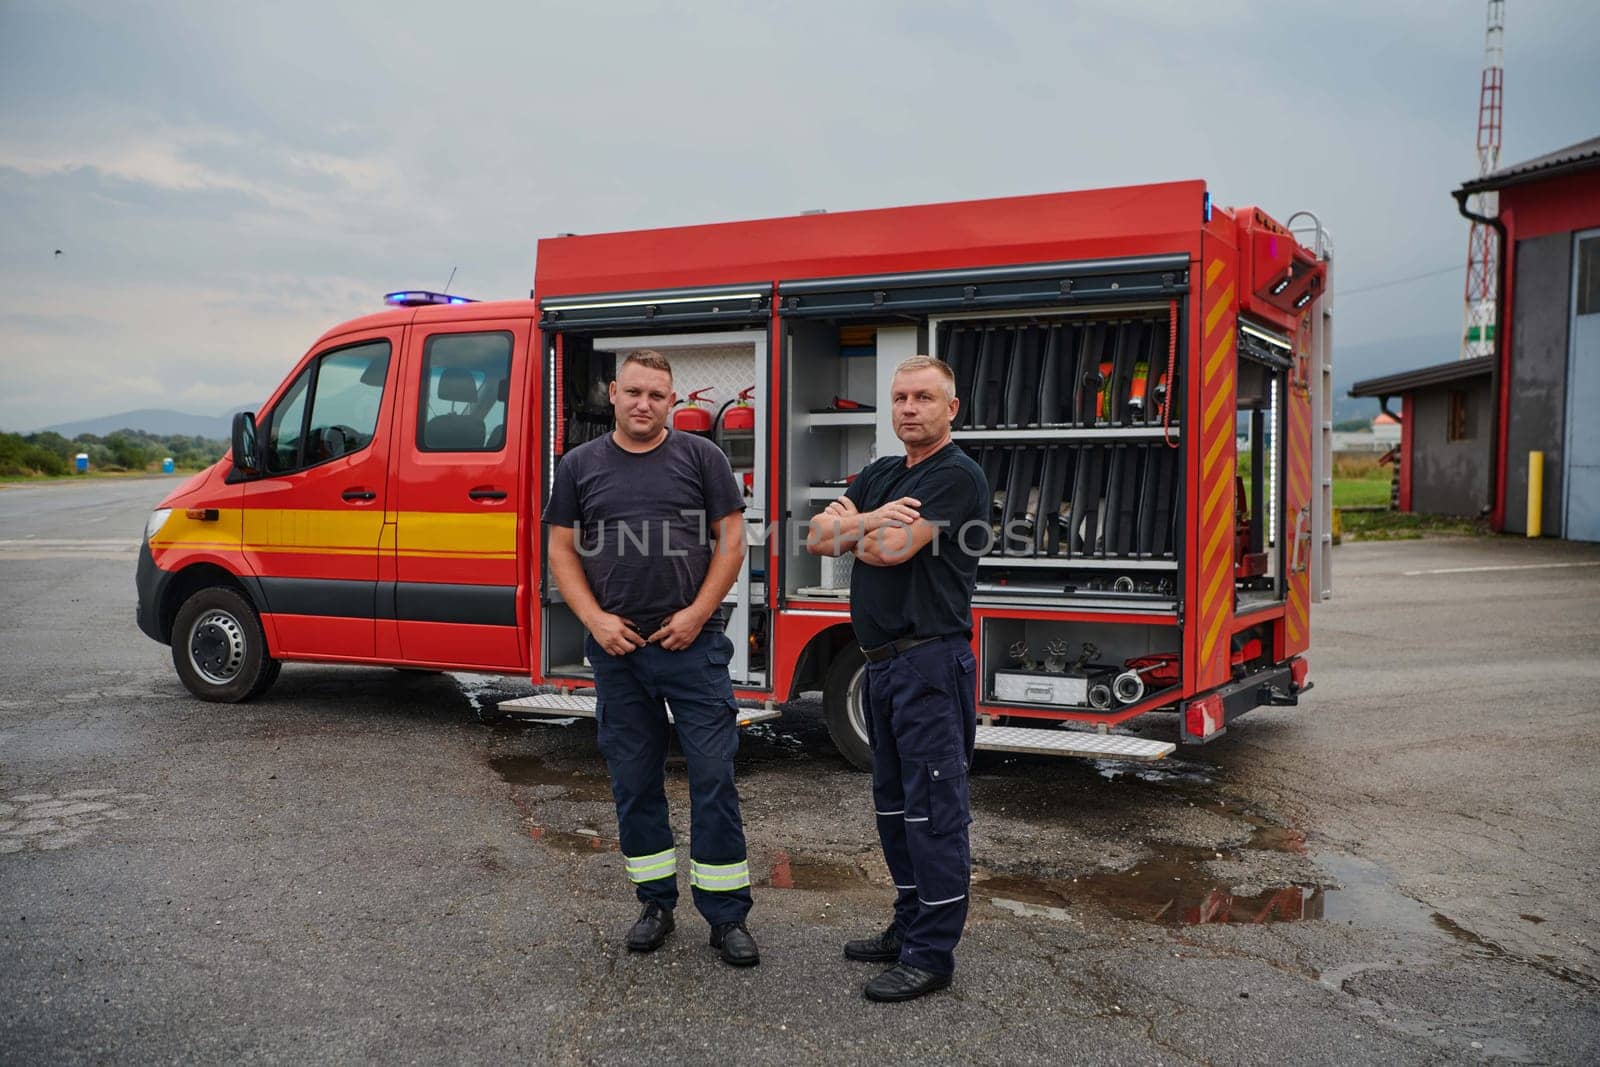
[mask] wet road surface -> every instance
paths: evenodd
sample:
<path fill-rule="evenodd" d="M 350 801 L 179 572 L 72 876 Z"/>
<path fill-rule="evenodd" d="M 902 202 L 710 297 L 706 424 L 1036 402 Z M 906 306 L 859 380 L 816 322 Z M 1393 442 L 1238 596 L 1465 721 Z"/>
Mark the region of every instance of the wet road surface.
<path fill-rule="evenodd" d="M 0 1031 L 0 1047 L 21 1062 L 177 1059 L 625 1062 L 905 1061 L 1008 1063 L 1593 1061 L 1600 1052 L 1595 906 L 1597 777 L 1589 766 L 1600 737 L 1600 552 L 1589 546 L 1470 540 L 1342 546 L 1336 558 L 1337 599 L 1315 614 L 1311 693 L 1304 707 L 1253 712 L 1216 742 L 1154 766 L 985 754 L 973 771 L 974 904 L 953 990 L 906 1006 L 869 1005 L 858 991 L 875 969 L 841 959 L 840 942 L 882 927 L 889 899 L 863 778 L 831 751 L 814 701 L 745 733 L 739 764 L 764 963 L 751 973 L 719 965 L 689 906 L 665 949 L 641 958 L 619 948 L 636 909 L 614 843 L 615 823 L 592 723 L 506 721 L 489 709 L 527 687 L 514 679 L 291 664 L 265 699 L 232 708 L 190 700 L 166 655 L 133 627 L 132 568 L 146 510 L 174 483 L 155 480 L 0 489 Z M 671 759 L 667 786 L 681 840 L 688 825 L 683 764 Z M 1153 716 L 1143 727 L 1165 737 L 1171 722 Z"/>

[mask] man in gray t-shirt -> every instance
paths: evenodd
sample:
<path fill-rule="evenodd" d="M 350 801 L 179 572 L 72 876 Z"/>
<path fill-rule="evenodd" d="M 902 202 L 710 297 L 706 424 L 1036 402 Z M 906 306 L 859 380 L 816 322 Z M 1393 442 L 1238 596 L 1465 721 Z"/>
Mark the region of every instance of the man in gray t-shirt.
<path fill-rule="evenodd" d="M 759 962 L 759 951 L 744 922 L 752 903 L 745 845 L 732 761 L 738 745 L 737 711 L 728 670 L 733 644 L 723 633 L 720 605 L 738 574 L 746 551 L 742 493 L 722 452 L 703 438 L 666 428 L 666 418 L 675 400 L 670 365 L 659 353 L 646 350 L 629 354 L 609 388 L 617 425 L 612 433 L 577 447 L 561 459 L 546 509 L 549 570 L 566 602 L 588 631 L 585 648 L 596 675 L 598 743 L 610 771 L 626 868 L 644 908 L 626 938 L 631 951 L 653 951 L 671 934 L 677 897 L 676 854 L 664 789 L 664 765 L 668 736 L 665 704 L 669 704 L 688 766 L 691 804 L 690 882 L 696 906 L 712 927 L 711 943 L 727 963 L 745 967 Z"/>

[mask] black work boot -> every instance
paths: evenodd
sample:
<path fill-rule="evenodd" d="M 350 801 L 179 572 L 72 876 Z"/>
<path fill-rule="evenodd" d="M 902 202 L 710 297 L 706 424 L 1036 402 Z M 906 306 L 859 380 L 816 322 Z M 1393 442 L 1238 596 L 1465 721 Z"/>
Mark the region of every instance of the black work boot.
<path fill-rule="evenodd" d="M 645 905 L 638 919 L 629 930 L 626 941 L 627 950 L 634 952 L 650 952 L 660 947 L 674 928 L 673 911 L 651 901 Z"/>
<path fill-rule="evenodd" d="M 757 965 L 760 960 L 757 945 L 743 921 L 717 924 L 711 929 L 710 946 L 719 950 L 720 958 L 729 965 L 744 967 Z"/>
<path fill-rule="evenodd" d="M 865 962 L 898 962 L 903 940 L 901 932 L 895 924 L 891 923 L 884 931 L 873 937 L 847 941 L 844 946 L 844 954 L 847 959 Z"/>
<path fill-rule="evenodd" d="M 904 963 L 900 963 L 869 981 L 864 988 L 864 994 L 867 999 L 879 1002 L 897 1002 L 910 1000 L 947 987 L 951 984 L 951 976 L 928 972 Z"/>

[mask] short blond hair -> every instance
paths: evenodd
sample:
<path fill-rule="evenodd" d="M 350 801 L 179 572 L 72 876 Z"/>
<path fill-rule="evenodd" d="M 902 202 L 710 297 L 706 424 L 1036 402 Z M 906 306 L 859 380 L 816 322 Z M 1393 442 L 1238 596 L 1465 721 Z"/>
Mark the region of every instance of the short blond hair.
<path fill-rule="evenodd" d="M 651 349 L 641 349 L 628 352 L 621 365 L 635 364 L 650 369 L 665 372 L 671 379 L 673 371 L 670 362 L 661 352 Z M 621 369 L 619 365 L 619 374 Z"/>
<path fill-rule="evenodd" d="M 917 354 L 900 361 L 894 368 L 893 376 L 928 369 L 937 370 L 945 382 L 948 396 L 953 399 L 956 395 L 956 380 L 952 367 L 943 360 L 924 354 Z"/>

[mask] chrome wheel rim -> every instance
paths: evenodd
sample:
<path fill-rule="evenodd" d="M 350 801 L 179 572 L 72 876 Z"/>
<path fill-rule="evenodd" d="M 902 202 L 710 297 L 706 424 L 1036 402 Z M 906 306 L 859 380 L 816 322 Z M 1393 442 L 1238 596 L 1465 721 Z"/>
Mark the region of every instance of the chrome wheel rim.
<path fill-rule="evenodd" d="M 863 745 L 871 747 L 866 724 L 865 694 L 866 680 L 866 666 L 864 662 L 851 677 L 848 688 L 848 696 L 846 704 L 849 723 Z"/>
<path fill-rule="evenodd" d="M 238 620 L 228 612 L 214 608 L 200 617 L 191 629 L 188 642 L 188 653 L 192 667 L 201 678 L 212 685 L 225 686 L 237 678 L 243 665 L 246 651 L 245 633 Z"/>

